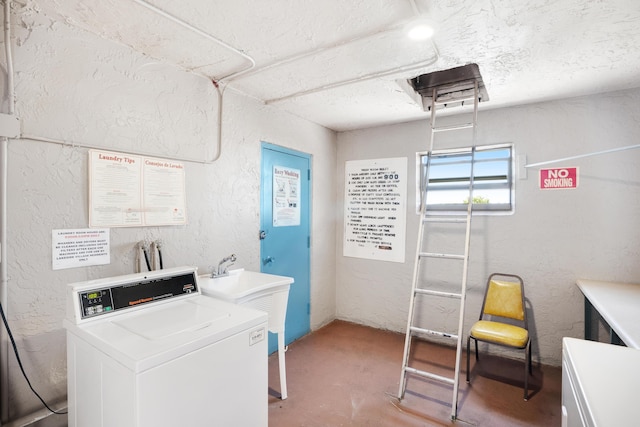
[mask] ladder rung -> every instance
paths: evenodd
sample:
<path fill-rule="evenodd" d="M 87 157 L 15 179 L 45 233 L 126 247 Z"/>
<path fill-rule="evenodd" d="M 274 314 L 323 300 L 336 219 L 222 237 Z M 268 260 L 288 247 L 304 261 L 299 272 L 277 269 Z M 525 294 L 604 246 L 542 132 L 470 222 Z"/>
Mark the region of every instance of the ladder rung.
<path fill-rule="evenodd" d="M 435 374 L 410 367 L 405 367 L 405 372 L 417 375 L 423 377 L 443 382 L 449 384 L 454 385 L 454 379 L 453 379 Z"/>
<path fill-rule="evenodd" d="M 438 331 L 421 328 L 412 326 L 413 327 L 410 327 L 411 332 L 414 332 L 420 334 L 427 335 L 431 335 L 438 336 L 444 338 L 448 338 L 455 339 L 459 338 L 457 334 L 452 334 L 445 332 Z"/>
<path fill-rule="evenodd" d="M 453 298 L 458 298 L 458 299 L 462 297 L 462 294 L 460 293 L 446 292 L 438 291 L 427 289 L 416 288 L 415 290 L 416 294 L 419 294 L 435 296 Z"/>
<path fill-rule="evenodd" d="M 467 218 L 457 217 L 440 217 L 424 216 L 423 219 L 424 222 L 446 223 L 465 223 L 467 222 Z"/>
<path fill-rule="evenodd" d="M 465 255 L 452 254 L 440 253 L 420 252 L 420 257 L 437 258 L 454 259 L 463 260 L 465 259 Z"/>
<path fill-rule="evenodd" d="M 433 133 L 434 132 L 443 132 L 459 130 L 471 128 L 473 127 L 473 123 L 462 123 L 464 124 L 459 124 L 432 128 Z"/>
<path fill-rule="evenodd" d="M 463 103 L 469 101 L 475 101 L 475 96 L 472 91 L 472 93 L 465 96 L 465 95 L 457 97 L 448 94 L 440 95 L 436 98 L 435 105 L 444 105 L 454 103 L 459 103 L 459 102 Z"/>

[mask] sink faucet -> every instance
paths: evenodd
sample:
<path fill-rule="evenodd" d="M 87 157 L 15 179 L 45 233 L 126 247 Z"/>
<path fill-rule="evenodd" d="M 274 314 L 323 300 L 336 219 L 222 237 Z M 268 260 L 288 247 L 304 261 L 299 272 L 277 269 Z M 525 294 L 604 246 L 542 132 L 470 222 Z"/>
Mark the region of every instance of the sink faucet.
<path fill-rule="evenodd" d="M 236 260 L 237 259 L 235 254 L 232 254 L 224 258 L 218 263 L 217 270 L 213 270 L 212 273 L 211 277 L 217 277 L 229 275 L 227 270 Z M 229 264 L 223 267 L 224 264 L 229 262 Z"/>

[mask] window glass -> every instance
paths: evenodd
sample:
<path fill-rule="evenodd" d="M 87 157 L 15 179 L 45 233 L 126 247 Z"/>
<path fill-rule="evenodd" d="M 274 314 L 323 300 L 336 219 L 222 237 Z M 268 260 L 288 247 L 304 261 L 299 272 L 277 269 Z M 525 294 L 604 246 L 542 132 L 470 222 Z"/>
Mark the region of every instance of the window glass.
<path fill-rule="evenodd" d="M 435 152 L 430 156 L 426 153 L 419 153 L 419 159 L 420 193 L 417 198 L 419 211 L 424 186 L 428 175 L 429 185 L 427 195 L 427 211 L 466 211 L 469 195 L 470 178 L 473 170 L 473 188 L 472 197 L 474 211 L 513 211 L 512 145 L 477 147 L 474 151 L 470 148 Z"/>

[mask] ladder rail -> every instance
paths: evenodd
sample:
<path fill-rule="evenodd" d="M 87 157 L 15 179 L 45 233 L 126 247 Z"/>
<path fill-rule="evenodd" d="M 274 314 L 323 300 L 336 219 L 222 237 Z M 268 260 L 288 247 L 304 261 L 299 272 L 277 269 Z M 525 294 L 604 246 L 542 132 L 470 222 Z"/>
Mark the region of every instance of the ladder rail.
<path fill-rule="evenodd" d="M 431 114 L 430 123 L 431 127 L 428 156 L 424 174 L 424 187 L 421 191 L 420 217 L 411 291 L 411 297 L 408 315 L 401 377 L 398 398 L 403 399 L 406 388 L 407 374 L 413 374 L 436 380 L 443 381 L 453 386 L 451 417 L 454 421 L 457 416 L 457 412 L 463 330 L 464 324 L 465 308 L 471 237 L 471 222 L 473 210 L 474 171 L 477 134 L 477 114 L 479 98 L 479 91 L 478 82 L 474 81 L 474 105 L 472 123 L 461 126 L 449 126 L 437 129 L 435 125 L 436 117 L 436 107 L 438 99 L 437 87 L 433 89 L 431 100 Z M 466 219 L 458 218 L 436 218 L 427 216 L 427 200 L 431 162 L 433 156 L 435 134 L 443 130 L 454 130 L 472 128 L 472 150 Z M 419 335 L 433 335 L 456 340 L 456 356 L 453 379 L 445 377 L 410 367 L 409 362 L 413 337 Z M 417 295 L 422 295 L 435 297 L 460 298 L 460 303 L 457 335 L 418 327 L 413 325 L 415 314 L 416 299 Z M 418 287 L 421 259 L 426 257 L 441 259 L 457 259 L 463 261 L 460 293 L 438 291 Z M 422 252 L 425 236 L 425 224 L 433 222 L 464 223 L 466 228 L 464 240 L 464 255 L 427 252 Z"/>
<path fill-rule="evenodd" d="M 463 265 L 462 287 L 461 292 L 462 296 L 460 306 L 458 328 L 459 333 L 456 354 L 456 367 L 454 376 L 452 413 L 451 416 L 453 420 L 457 417 L 457 410 L 459 383 L 461 355 L 462 347 L 462 329 L 464 324 L 464 320 L 466 297 L 466 293 L 468 274 L 469 255 L 470 249 L 471 223 L 473 207 L 474 168 L 476 147 L 477 143 L 477 132 L 478 94 L 478 83 L 476 80 L 474 88 L 475 93 L 473 117 L 472 150 L 472 154 L 467 212 L 467 224 L 465 240 L 466 256 Z"/>
<path fill-rule="evenodd" d="M 403 370 L 401 376 L 399 387 L 398 398 L 402 400 L 406 387 L 406 372 L 404 368 L 408 366 L 412 337 L 410 332 L 413 321 L 415 303 L 410 303 L 407 319 L 406 333 L 404 346 L 403 359 Z M 413 302 L 419 273 L 420 261 L 419 255 L 414 260 L 413 275 L 411 293 L 411 298 Z M 424 235 L 424 221 L 421 220 L 419 224 L 416 253 L 420 251 L 422 242 Z M 423 218 L 426 211 L 426 191 L 421 191 L 421 195 L 420 217 Z M 429 178 L 429 168 L 431 160 L 431 155 L 427 160 L 427 166 L 425 172 L 425 188 Z M 429 145 L 432 146 L 433 134 Z"/>

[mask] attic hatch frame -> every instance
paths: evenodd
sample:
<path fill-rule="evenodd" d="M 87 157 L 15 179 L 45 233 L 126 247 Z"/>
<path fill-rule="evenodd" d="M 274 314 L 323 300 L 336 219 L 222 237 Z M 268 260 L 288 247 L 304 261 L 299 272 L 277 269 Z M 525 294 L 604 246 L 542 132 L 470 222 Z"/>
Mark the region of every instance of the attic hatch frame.
<path fill-rule="evenodd" d="M 409 80 L 408 83 L 414 91 L 421 95 L 422 99 L 422 106 L 424 111 L 431 111 L 433 105 L 437 108 L 444 108 L 458 106 L 464 106 L 467 101 L 474 102 L 475 93 L 474 89 L 477 81 L 478 93 L 478 102 L 488 101 L 489 97 L 478 66 L 474 62 L 466 65 L 420 75 Z M 433 102 L 434 95 L 438 98 Z"/>

